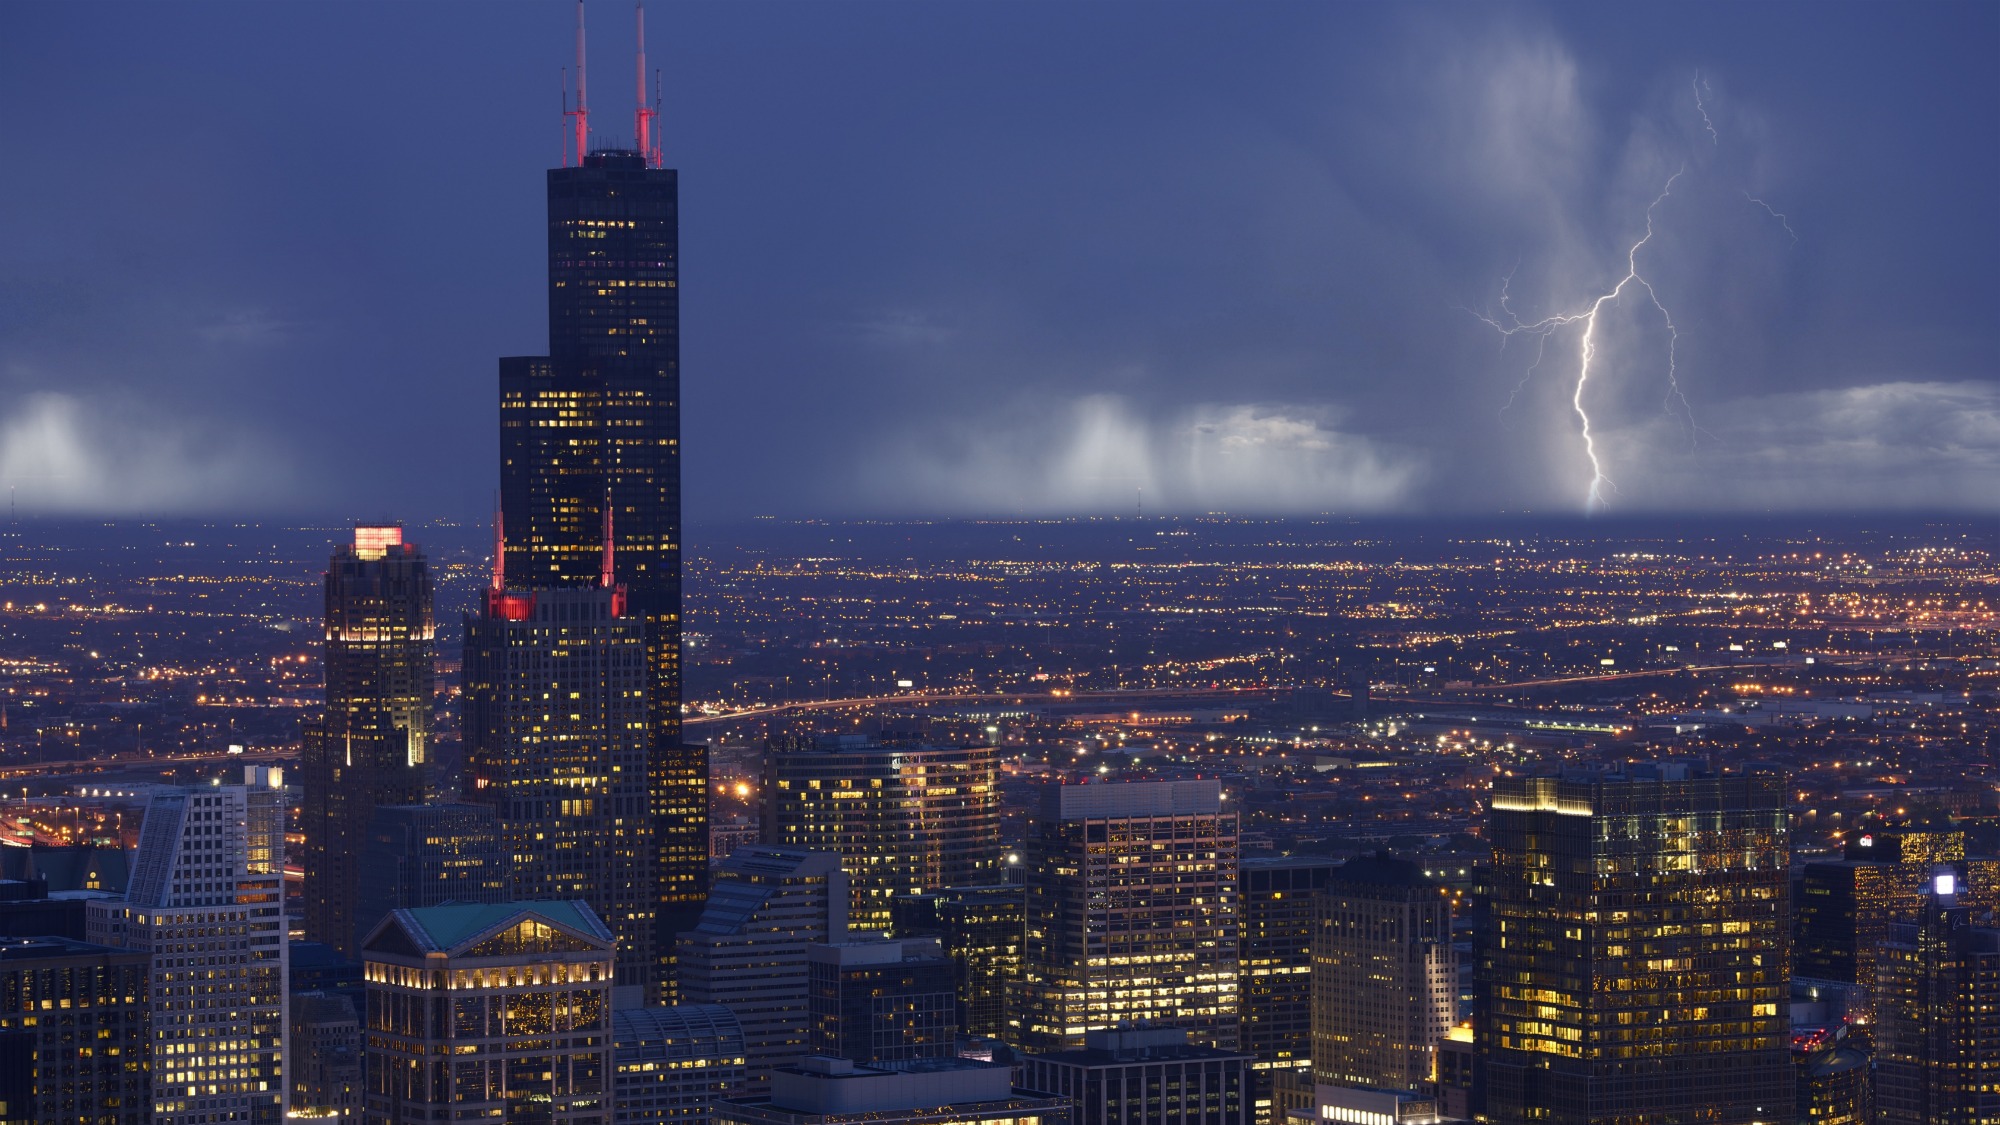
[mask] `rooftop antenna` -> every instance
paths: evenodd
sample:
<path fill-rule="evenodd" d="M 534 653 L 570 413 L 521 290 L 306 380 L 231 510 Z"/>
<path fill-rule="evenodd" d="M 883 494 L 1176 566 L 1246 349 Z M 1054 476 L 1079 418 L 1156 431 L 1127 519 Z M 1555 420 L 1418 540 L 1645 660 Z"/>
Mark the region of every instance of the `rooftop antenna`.
<path fill-rule="evenodd" d="M 565 109 L 565 116 L 572 119 L 574 138 L 576 166 L 582 167 L 588 151 L 588 140 L 585 62 L 585 34 L 583 0 L 577 0 L 577 39 L 576 44 L 578 79 L 578 92 L 575 110 Z"/>
<path fill-rule="evenodd" d="M 491 589 L 496 592 L 503 591 L 505 587 L 504 562 L 505 539 L 504 534 L 504 511 L 499 505 L 496 497 L 495 517 L 494 521 L 495 549 L 491 582 Z"/>
<path fill-rule="evenodd" d="M 648 167 L 658 168 L 663 165 L 661 151 L 654 133 L 658 112 L 657 73 L 655 93 L 652 103 L 648 102 L 645 89 L 646 59 L 643 0 L 636 2 L 637 50 L 635 133 L 638 151 Z"/>
<path fill-rule="evenodd" d="M 611 488 L 607 486 L 604 499 L 603 512 L 602 542 L 600 584 L 603 589 L 610 589 L 614 587 L 614 555 L 615 543 L 613 531 L 613 509 Z"/>

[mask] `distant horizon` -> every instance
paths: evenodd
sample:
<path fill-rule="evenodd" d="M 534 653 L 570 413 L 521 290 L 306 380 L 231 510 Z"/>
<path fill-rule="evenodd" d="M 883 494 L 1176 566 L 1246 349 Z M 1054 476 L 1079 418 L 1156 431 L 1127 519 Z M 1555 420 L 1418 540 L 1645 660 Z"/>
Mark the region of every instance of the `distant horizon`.
<path fill-rule="evenodd" d="M 864 532 L 870 529 L 1097 528 L 1178 525 L 1221 528 L 1278 527 L 1339 531 L 1480 534 L 1497 531 L 1556 532 L 1583 538 L 1649 534 L 1792 535 L 1811 532 L 1816 527 L 1847 534 L 1908 534 L 1927 529 L 1950 529 L 2000 540 L 2000 522 L 1979 511 L 1834 511 L 1684 513 L 1680 512 L 1632 513 L 1505 512 L 1424 514 L 1342 514 L 1168 513 L 1051 516 L 983 515 L 883 517 L 806 516 L 695 520 L 686 523 L 688 531 L 766 533 L 834 530 Z M 414 532 L 431 529 L 491 537 L 492 523 L 440 517 L 415 519 L 374 516 L 343 519 L 237 515 L 221 516 L 110 517 L 24 514 L 11 523 L 0 521 L 0 534 L 12 529 L 136 530 L 197 528 L 212 530 L 248 529 L 343 534 L 358 526 L 397 525 Z"/>

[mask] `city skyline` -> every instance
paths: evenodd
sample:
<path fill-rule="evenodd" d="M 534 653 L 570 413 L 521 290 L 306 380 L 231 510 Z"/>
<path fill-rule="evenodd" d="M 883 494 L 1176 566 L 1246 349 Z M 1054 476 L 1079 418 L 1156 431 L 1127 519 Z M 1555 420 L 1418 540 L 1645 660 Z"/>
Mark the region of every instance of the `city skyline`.
<path fill-rule="evenodd" d="M 15 141 L 92 104 L 117 115 L 95 149 L 40 137 L 54 172 L 0 182 L 0 630 L 0 1125 L 278 1125 L 480 1121 L 557 1125 L 2000 1125 L 2000 460 L 2000 283 L 1983 266 L 2000 243 L 2000 6 L 1259 5 L 779 4 L 668 9 L 623 4 L 99 7 L 36 4 L 0 13 L 0 93 L 26 78 L 58 97 Z M 555 54 L 561 102 L 530 115 L 520 77 Z M 455 110 L 447 136 L 424 136 L 431 104 Z"/>
<path fill-rule="evenodd" d="M 954 5 L 941 8 L 679 8 L 652 13 L 666 162 L 687 177 L 691 320 L 687 351 L 689 517 L 847 515 L 1582 511 L 1594 490 L 1604 510 L 1991 509 L 2000 487 L 1994 281 L 1981 265 L 2000 239 L 1981 192 L 1996 166 L 1995 77 L 1981 62 L 1999 16 L 1982 6 L 1743 10 L 1720 28 L 1677 9 L 1183 7 Z M 392 21 L 340 6 L 8 9 L 2 88 L 45 109 L 8 125 L 13 146 L 82 167 L 100 156 L 106 121 L 146 175 L 9 184 L 10 316 L 0 327 L 0 475 L 23 512 L 481 519 L 490 508 L 484 356 L 538 352 L 534 177 L 564 150 L 557 70 L 571 61 L 569 5 L 410 9 Z M 1665 323 L 1634 286 L 1606 307 L 1586 406 L 1607 484 L 1596 488 L 1574 404 L 1581 331 L 1503 333 L 1585 310 L 1619 280 L 1654 202 L 1655 233 L 1635 262 L 1678 334 L 1669 384 Z M 630 8 L 590 7 L 595 142 L 629 144 L 633 56 Z M 413 104 L 455 122 L 443 133 L 410 123 Z M 384 393 L 405 404 L 391 417 L 363 408 Z"/>

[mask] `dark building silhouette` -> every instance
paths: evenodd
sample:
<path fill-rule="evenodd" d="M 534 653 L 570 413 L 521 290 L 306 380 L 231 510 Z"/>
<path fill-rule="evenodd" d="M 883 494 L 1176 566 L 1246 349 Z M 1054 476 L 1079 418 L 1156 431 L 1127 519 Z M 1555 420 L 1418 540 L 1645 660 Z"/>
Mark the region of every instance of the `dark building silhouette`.
<path fill-rule="evenodd" d="M 808 950 L 811 945 L 844 938 L 848 893 L 839 855 L 794 848 L 760 846 L 741 849 L 719 865 L 712 893 L 697 925 L 679 937 L 682 1002 L 726 1005 L 737 1017 L 742 1035 L 746 1070 L 746 1098 L 768 1095 L 773 1071 L 810 1051 Z"/>
<path fill-rule="evenodd" d="M 1025 889 L 1018 885 L 1001 885 L 955 888 L 892 899 L 893 933 L 898 937 L 928 936 L 938 938 L 954 966 L 959 1028 L 966 1037 L 1001 1038 L 1006 1032 L 1005 995 L 1020 980 L 1025 904 Z"/>
<path fill-rule="evenodd" d="M 151 1121 L 149 978 L 152 958 L 145 952 L 110 948 L 61 938 L 0 939 L 0 1121 L 25 1123 L 86 1122 L 104 1125 L 145 1125 Z"/>
<path fill-rule="evenodd" d="M 864 935 L 848 941 L 833 941 L 811 947 L 807 953 L 810 1042 L 813 1052 L 841 1057 L 860 1064 L 895 1063 L 916 1059 L 954 1056 L 958 1030 L 956 982 L 952 964 L 936 939 L 871 939 Z"/>
<path fill-rule="evenodd" d="M 1875 1121 L 1881 1125 L 1981 1125 L 2000 1120 L 2000 1010 L 2000 928 L 1975 924 L 1972 908 L 1960 903 L 1955 875 L 1935 875 L 1915 921 L 1892 925 L 1882 947 L 1877 976 L 1876 1025 Z"/>
<path fill-rule="evenodd" d="M 1245 858 L 1240 865 L 1241 908 L 1240 975 L 1242 1029 L 1239 1048 L 1252 1056 L 1259 1120 L 1274 1120 L 1273 1091 L 1280 1073 L 1310 1081 L 1312 1042 L 1311 993 L 1315 892 L 1323 889 L 1340 864 L 1324 857 Z"/>
<path fill-rule="evenodd" d="M 72 845 L 32 844 L 27 847 L 0 847 L 0 879 L 44 884 L 43 893 L 48 895 L 70 892 L 102 892 L 120 894 L 125 891 L 129 877 L 129 853 L 113 842 Z"/>
<path fill-rule="evenodd" d="M 1631 766 L 1624 772 L 1495 779 L 1488 808 L 1493 864 L 1477 946 L 1476 1082 L 1487 1122 L 1577 1125 L 1611 1122 L 1781 1120 L 1795 1102 L 1789 1046 L 1788 822 L 1783 778 L 1773 775 L 1703 775 L 1682 764 Z"/>
<path fill-rule="evenodd" d="M 331 946 L 313 942 L 290 942 L 288 946 L 289 963 L 287 989 L 294 996 L 306 993 L 325 993 L 345 996 L 353 1002 L 357 1012 L 363 1010 L 365 994 L 362 963 L 345 958 Z"/>
<path fill-rule="evenodd" d="M 46 880 L 0 880 L 0 937 L 59 937 L 77 941 L 84 941 L 86 929 L 86 899 L 81 897 L 50 898 Z"/>
<path fill-rule="evenodd" d="M 290 1091 L 289 1112 L 292 1116 L 330 1120 L 340 1125 L 359 1121 L 364 1099 L 364 1056 L 360 1009 L 353 997 L 338 992 L 294 992 L 290 999 L 286 1053 Z"/>
<path fill-rule="evenodd" d="M 713 1117 L 717 1125 L 1062 1125 L 1067 1119 L 1067 1102 L 1013 1086 L 1009 1065 L 961 1058 L 938 1058 L 872 1067 L 829 1056 L 808 1056 L 773 1071 L 768 1096 L 719 1101 Z"/>
<path fill-rule="evenodd" d="M 650 741 L 647 716 L 648 667 L 641 620 L 629 614 L 623 587 L 601 586 L 488 592 L 479 613 L 467 615 L 463 667 L 463 726 L 467 773 L 465 799 L 493 808 L 511 861 L 511 900 L 584 900 L 617 938 L 618 985 L 644 989 L 649 1002 L 659 996 L 660 972 L 655 950 L 657 897 L 652 812 L 647 785 Z"/>
<path fill-rule="evenodd" d="M 508 901 L 512 896 L 510 854 L 495 810 L 491 805 L 453 804 L 380 806 L 375 810 L 362 851 L 356 913 L 357 942 L 393 909 L 432 906 L 447 902 L 494 903 Z"/>
<path fill-rule="evenodd" d="M 307 935 L 353 955 L 356 939 L 356 900 L 361 855 L 375 807 L 421 802 L 425 798 L 434 679 L 432 581 L 426 560 L 413 544 L 404 543 L 399 526 L 358 526 L 350 543 L 335 548 L 324 581 L 324 657 L 327 699 L 324 712 L 305 732 L 302 761 L 304 918 Z"/>
<path fill-rule="evenodd" d="M 659 166 L 658 154 L 599 148 L 547 173 L 549 355 L 500 361 L 501 471 L 505 571 L 512 586 L 532 589 L 594 584 L 606 529 L 615 527 L 616 571 L 629 588 L 633 616 L 643 622 L 647 661 L 650 815 L 654 817 L 660 949 L 671 948 L 671 935 L 693 924 L 705 892 L 708 860 L 705 748 L 681 741 L 681 549 L 677 171 Z"/>

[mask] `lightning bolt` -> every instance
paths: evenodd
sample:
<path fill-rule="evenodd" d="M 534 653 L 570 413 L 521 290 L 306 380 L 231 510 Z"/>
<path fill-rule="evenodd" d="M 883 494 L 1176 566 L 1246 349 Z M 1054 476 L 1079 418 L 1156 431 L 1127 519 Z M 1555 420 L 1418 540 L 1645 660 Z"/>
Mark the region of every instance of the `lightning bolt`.
<path fill-rule="evenodd" d="M 1643 288 L 1654 308 L 1661 314 L 1669 334 L 1667 406 L 1679 402 L 1692 432 L 1698 432 L 1690 405 L 1678 386 L 1676 364 L 1677 326 L 1649 280 L 1638 270 L 1637 255 L 1653 238 L 1655 212 L 1685 172 L 1685 165 L 1670 176 L 1645 211 L 1645 234 L 1628 248 L 1626 274 L 1609 289 L 1578 311 L 1554 314 L 1534 322 L 1522 322 L 1510 307 L 1506 282 L 1502 286 L 1500 306 L 1507 320 L 1484 314 L 1473 314 L 1506 339 L 1524 333 L 1540 337 L 1536 361 L 1514 390 L 1517 395 L 1540 362 L 1548 336 L 1565 327 L 1581 323 L 1578 372 L 1570 403 L 1578 419 L 1584 450 L 1592 470 L 1586 501 L 1586 511 L 1597 511 L 1605 505 L 1607 490 L 1616 492 L 1616 485 L 1606 473 L 1591 419 L 1584 401 L 1597 351 L 1598 314 L 1607 306 L 1622 298 L 1629 286 Z"/>
<path fill-rule="evenodd" d="M 1710 136 L 1713 145 L 1719 146 L 1719 136 L 1706 110 L 1703 100 L 1702 93 L 1708 87 L 1700 72 L 1696 72 L 1692 84 L 1693 94 L 1696 107 L 1701 116 L 1704 127 Z"/>
<path fill-rule="evenodd" d="M 1775 210 L 1772 206 L 1762 199 L 1752 196 L 1747 190 L 1743 192 L 1745 199 L 1762 208 L 1769 214 L 1780 222 L 1783 228 L 1791 239 L 1793 245 L 1797 244 L 1799 240 L 1784 214 Z"/>

